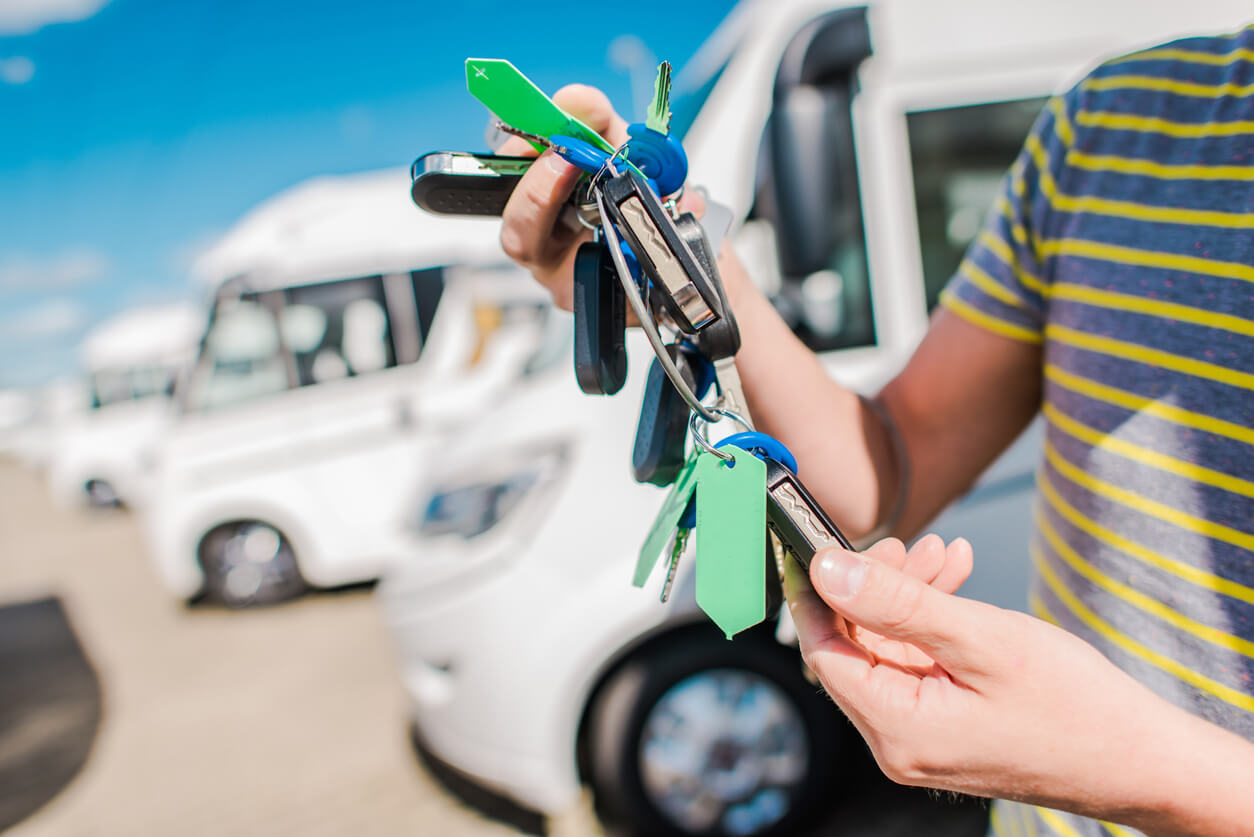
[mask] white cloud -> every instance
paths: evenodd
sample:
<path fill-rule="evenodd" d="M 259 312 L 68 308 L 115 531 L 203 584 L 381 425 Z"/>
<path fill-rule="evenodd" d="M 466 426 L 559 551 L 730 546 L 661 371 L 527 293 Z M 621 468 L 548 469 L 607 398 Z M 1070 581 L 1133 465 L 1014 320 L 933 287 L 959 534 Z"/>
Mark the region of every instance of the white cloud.
<path fill-rule="evenodd" d="M 11 345 L 16 343 L 52 341 L 76 335 L 85 325 L 88 318 L 86 310 L 77 302 L 68 298 L 54 298 L 32 307 L 14 312 L 0 321 L 0 331 L 3 335 L 4 342 Z"/>
<path fill-rule="evenodd" d="M 6 59 L 0 59 L 0 81 L 13 85 L 23 85 L 30 81 L 35 73 L 35 66 L 32 60 L 24 56 L 16 56 Z"/>
<path fill-rule="evenodd" d="M 111 0 L 0 0 L 0 35 L 22 35 L 31 33 L 49 24 L 81 21 L 94 15 Z"/>
<path fill-rule="evenodd" d="M 79 286 L 101 278 L 109 268 L 109 262 L 103 254 L 89 249 L 77 249 L 42 259 L 19 254 L 0 259 L 0 290 L 41 290 Z"/>

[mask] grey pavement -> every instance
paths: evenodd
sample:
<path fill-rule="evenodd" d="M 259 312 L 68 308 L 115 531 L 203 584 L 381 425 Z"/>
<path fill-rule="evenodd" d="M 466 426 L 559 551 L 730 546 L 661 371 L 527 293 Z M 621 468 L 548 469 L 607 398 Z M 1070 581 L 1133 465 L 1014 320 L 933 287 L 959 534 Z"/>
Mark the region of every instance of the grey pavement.
<path fill-rule="evenodd" d="M 62 513 L 52 508 L 38 479 L 11 463 L 0 463 L 0 605 L 58 597 L 103 684 L 103 719 L 84 769 L 45 806 L 6 834 L 15 837 L 114 835 L 389 835 L 448 835 L 452 837 L 495 837 L 523 833 L 470 811 L 438 785 L 412 754 L 406 733 L 406 714 L 382 623 L 367 590 L 317 595 L 293 604 L 248 613 L 186 607 L 162 592 L 147 564 L 137 523 L 128 512 Z M 21 726 L 0 727 L 0 754 L 24 734 Z M 0 794 L 17 792 L 10 784 Z"/>

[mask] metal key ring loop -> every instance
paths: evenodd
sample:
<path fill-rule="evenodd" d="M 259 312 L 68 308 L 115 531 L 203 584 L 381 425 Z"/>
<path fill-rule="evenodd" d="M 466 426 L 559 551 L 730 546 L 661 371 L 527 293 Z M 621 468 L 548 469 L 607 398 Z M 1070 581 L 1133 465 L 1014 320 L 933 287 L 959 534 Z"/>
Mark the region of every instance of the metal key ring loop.
<path fill-rule="evenodd" d="M 724 461 L 734 461 L 734 455 L 725 452 L 717 448 L 708 441 L 695 424 L 698 419 L 706 420 L 707 426 L 713 422 L 696 412 L 692 412 L 689 421 L 689 429 L 696 445 L 700 449 L 715 456 Z M 716 421 L 720 418 L 728 418 L 747 428 L 751 429 L 744 419 L 733 411 L 717 407 L 708 410 L 717 416 Z"/>
<path fill-rule="evenodd" d="M 604 207 L 604 198 L 598 188 L 595 192 L 599 212 L 603 220 L 602 232 L 625 295 L 663 370 L 680 395 L 692 410 L 707 422 L 715 424 L 719 419 L 718 407 L 714 410 L 704 407 L 685 381 L 669 354 L 658 330 L 632 277 L 621 249 L 620 240 Z"/>

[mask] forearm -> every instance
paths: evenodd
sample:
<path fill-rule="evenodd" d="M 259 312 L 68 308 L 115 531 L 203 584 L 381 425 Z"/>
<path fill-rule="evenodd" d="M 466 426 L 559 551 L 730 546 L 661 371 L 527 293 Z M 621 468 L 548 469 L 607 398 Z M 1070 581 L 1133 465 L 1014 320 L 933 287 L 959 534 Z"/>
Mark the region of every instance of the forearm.
<path fill-rule="evenodd" d="M 1136 809 L 1123 820 L 1152 837 L 1233 837 L 1250 834 L 1254 826 L 1254 744 L 1233 733 L 1172 706 L 1166 713 L 1162 728 L 1151 733 L 1157 740 L 1152 763 L 1130 764 L 1123 768 L 1133 775 L 1126 783 L 1135 786 L 1142 796 Z"/>
<path fill-rule="evenodd" d="M 812 351 L 795 336 L 768 300 L 751 285 L 738 263 L 724 261 L 723 274 L 741 332 L 742 346 L 736 361 L 756 428 L 783 441 L 795 455 L 807 487 L 849 536 L 856 539 L 866 535 L 882 520 L 896 497 L 898 468 L 888 433 L 872 410 L 854 393 L 833 381 Z"/>

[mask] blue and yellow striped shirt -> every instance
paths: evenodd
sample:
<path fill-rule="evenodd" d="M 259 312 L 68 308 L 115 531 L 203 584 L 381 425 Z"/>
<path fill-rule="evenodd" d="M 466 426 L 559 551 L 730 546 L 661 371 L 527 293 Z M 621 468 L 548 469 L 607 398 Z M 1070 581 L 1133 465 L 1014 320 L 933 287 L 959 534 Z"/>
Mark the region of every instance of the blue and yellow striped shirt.
<path fill-rule="evenodd" d="M 1043 345 L 1045 449 L 1038 473 L 1038 501 L 1031 547 L 1035 571 L 1030 600 L 1035 613 L 1078 634 L 1151 689 L 1192 712 L 1254 740 L 1254 305 L 1254 26 L 1230 36 L 1186 39 L 1106 63 L 1044 110 L 1004 183 L 1001 196 L 942 300 L 951 311 L 993 332 Z M 1133 830 L 1044 809 L 998 803 L 993 810 L 994 831 L 1004 837 L 1130 835 Z"/>

